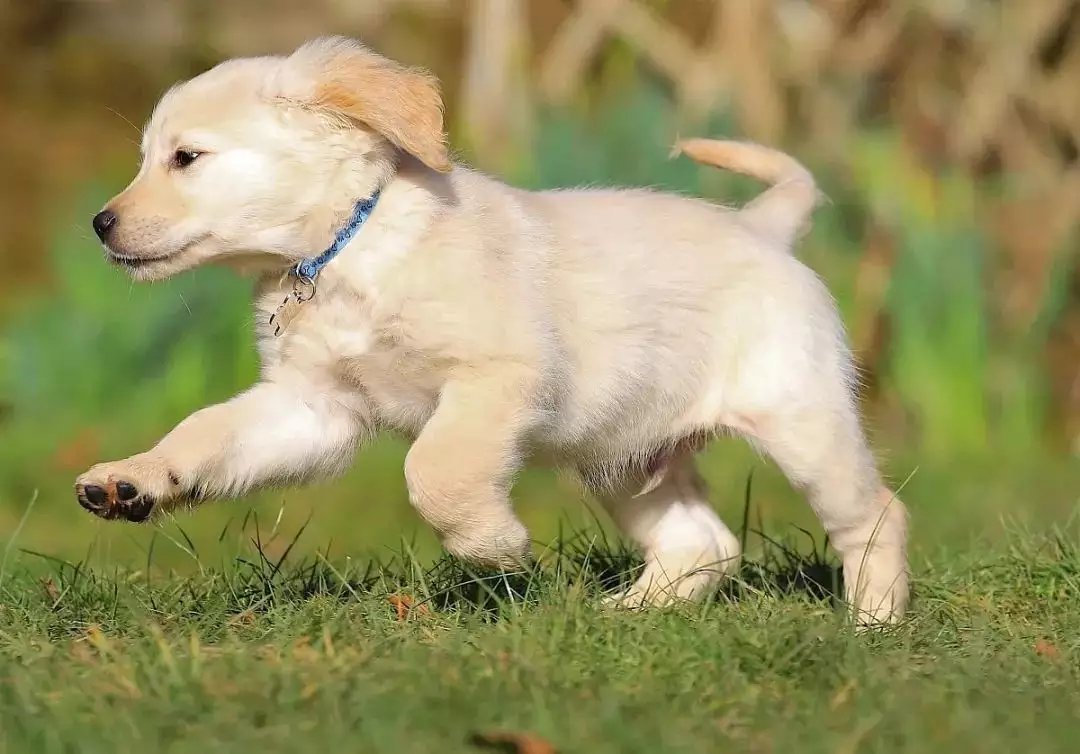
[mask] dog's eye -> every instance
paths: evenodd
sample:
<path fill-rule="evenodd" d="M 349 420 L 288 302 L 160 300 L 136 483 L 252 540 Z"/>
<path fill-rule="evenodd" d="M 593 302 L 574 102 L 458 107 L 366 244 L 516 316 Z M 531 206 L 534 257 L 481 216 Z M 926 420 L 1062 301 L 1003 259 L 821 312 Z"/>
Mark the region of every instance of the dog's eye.
<path fill-rule="evenodd" d="M 181 150 L 176 151 L 173 156 L 172 162 L 174 167 L 181 168 L 185 168 L 191 165 L 200 155 L 200 153 L 188 150 Z"/>

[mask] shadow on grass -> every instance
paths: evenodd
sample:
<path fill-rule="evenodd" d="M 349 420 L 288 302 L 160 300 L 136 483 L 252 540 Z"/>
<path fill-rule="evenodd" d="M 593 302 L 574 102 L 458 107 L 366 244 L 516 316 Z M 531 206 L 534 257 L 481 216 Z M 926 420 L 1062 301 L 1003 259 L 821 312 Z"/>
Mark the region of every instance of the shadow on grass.
<path fill-rule="evenodd" d="M 583 533 L 555 542 L 531 567 L 512 573 L 483 572 L 448 556 L 425 568 L 404 554 L 384 563 L 372 562 L 363 568 L 343 572 L 318 555 L 289 564 L 284 557 L 273 560 L 257 549 L 254 557 L 237 558 L 232 568 L 207 569 L 196 575 L 177 579 L 104 572 L 50 558 L 50 575 L 39 582 L 52 611 L 81 623 L 110 624 L 120 603 L 132 597 L 150 614 L 184 615 L 189 618 L 264 613 L 272 609 L 328 599 L 342 603 L 407 597 L 409 604 L 439 612 L 463 613 L 494 621 L 519 612 L 522 607 L 556 603 L 569 595 L 592 602 L 630 586 L 642 568 L 641 557 L 619 544 L 612 545 L 596 535 Z M 737 574 L 723 582 L 712 599 L 733 603 L 760 594 L 778 597 L 796 595 L 816 601 L 834 601 L 842 591 L 841 572 L 818 550 L 806 556 L 775 544 L 760 560 L 745 561 Z M 7 582 L 3 590 L 18 589 L 17 582 Z"/>
<path fill-rule="evenodd" d="M 250 610 L 280 602 L 327 597 L 346 600 L 367 597 L 385 598 L 406 593 L 414 603 L 441 612 L 463 612 L 496 620 L 527 605 L 539 605 L 547 595 L 576 586 L 587 599 L 598 600 L 628 588 L 644 567 L 640 555 L 619 543 L 613 543 L 592 532 L 579 532 L 561 538 L 543 550 L 535 563 L 516 572 L 484 571 L 447 555 L 425 569 L 405 554 L 384 563 L 370 563 L 361 573 L 343 574 L 322 559 L 312 559 L 287 567 L 258 553 L 259 558 L 240 561 L 244 589 L 234 589 L 239 608 Z M 725 580 L 712 599 L 736 603 L 751 595 L 796 596 L 835 603 L 843 591 L 842 572 L 821 547 L 805 554 L 783 544 L 769 540 L 764 555 L 755 561 L 744 560 L 737 574 Z"/>
<path fill-rule="evenodd" d="M 131 578 L 98 573 L 85 567 L 43 556 L 52 564 L 49 592 L 57 594 L 52 610 L 73 609 L 77 612 L 101 614 L 117 600 L 120 581 L 139 592 L 138 598 L 152 613 L 164 610 L 163 600 L 175 603 L 167 609 L 192 615 L 223 611 L 229 613 L 262 613 L 276 606 L 326 599 L 345 602 L 366 599 L 390 599 L 407 594 L 410 604 L 437 611 L 466 613 L 496 620 L 527 605 L 537 605 L 553 595 L 577 594 L 586 599 L 599 601 L 603 596 L 627 589 L 643 568 L 641 556 L 620 542 L 612 542 L 596 529 L 561 534 L 554 543 L 542 549 L 536 561 L 518 572 L 485 572 L 447 555 L 432 565 L 421 564 L 404 544 L 399 554 L 384 562 L 370 561 L 364 567 L 341 571 L 322 555 L 289 561 L 306 525 L 299 529 L 277 557 L 272 557 L 260 535 L 256 519 L 250 552 L 235 558 L 231 567 L 201 569 L 199 576 L 159 583 L 149 576 L 153 552 L 151 545 L 143 578 L 134 583 Z M 724 581 L 713 596 L 717 601 L 737 602 L 753 595 L 798 596 L 835 604 L 843 591 L 842 572 L 806 531 L 812 546 L 808 555 L 755 531 L 765 544 L 762 554 L 752 561 L 744 559 L 738 573 Z M 744 551 L 748 535 L 750 487 L 749 482 L 741 539 Z"/>
<path fill-rule="evenodd" d="M 825 548 L 814 547 L 809 553 L 801 553 L 792 547 L 759 534 L 766 542 L 765 552 L 756 560 L 743 560 L 737 573 L 724 580 L 715 593 L 713 600 L 736 602 L 754 593 L 765 593 L 780 596 L 801 595 L 817 601 L 832 601 L 843 594 L 843 578 L 841 568 L 827 556 Z M 644 566 L 641 555 L 617 543 L 613 545 L 605 541 L 586 549 L 572 540 L 563 545 L 561 555 L 569 559 L 584 577 L 598 586 L 598 590 L 607 593 L 618 593 L 628 588 L 639 575 Z"/>

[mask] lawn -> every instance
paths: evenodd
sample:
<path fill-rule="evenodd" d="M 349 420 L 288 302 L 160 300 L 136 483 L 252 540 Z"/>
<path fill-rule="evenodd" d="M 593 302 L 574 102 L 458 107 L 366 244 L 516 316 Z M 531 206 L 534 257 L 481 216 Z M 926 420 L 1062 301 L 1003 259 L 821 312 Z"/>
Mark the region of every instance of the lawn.
<path fill-rule="evenodd" d="M 943 555 L 916 563 L 915 600 L 907 622 L 889 632 L 854 633 L 829 595 L 831 564 L 823 553 L 798 555 L 780 542 L 764 546 L 738 579 L 707 604 L 641 612 L 605 608 L 598 597 L 633 568 L 633 558 L 618 547 L 583 531 L 542 552 L 533 573 L 504 576 L 472 574 L 447 559 L 421 565 L 407 550 L 379 566 L 336 565 L 318 556 L 265 557 L 257 540 L 220 568 L 201 567 L 186 575 L 149 575 L 146 570 L 88 569 L 8 549 L 0 592 L 0 751 L 50 752 L 470 752 L 483 751 L 625 753 L 740 751 L 857 752 L 1073 752 L 1080 723 L 1080 549 L 1074 532 L 1040 536 L 1019 531 L 964 557 Z M 483 736 L 509 735 L 511 742 L 483 744 Z"/>

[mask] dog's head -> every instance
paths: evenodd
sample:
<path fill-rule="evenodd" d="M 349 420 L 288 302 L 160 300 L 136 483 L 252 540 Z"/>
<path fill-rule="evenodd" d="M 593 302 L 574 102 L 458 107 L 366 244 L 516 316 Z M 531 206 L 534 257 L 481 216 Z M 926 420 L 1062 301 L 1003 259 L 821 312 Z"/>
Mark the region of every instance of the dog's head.
<path fill-rule="evenodd" d="M 141 167 L 133 182 L 93 219 L 94 230 L 105 245 L 108 257 L 142 280 L 160 279 L 213 260 L 282 267 L 323 248 L 356 201 L 369 195 L 391 175 L 402 152 L 433 170 L 446 172 L 451 168 L 443 130 L 442 102 L 435 80 L 426 72 L 403 67 L 346 38 L 332 37 L 309 42 L 287 57 L 244 58 L 228 61 L 168 91 L 158 104 L 143 135 Z"/>

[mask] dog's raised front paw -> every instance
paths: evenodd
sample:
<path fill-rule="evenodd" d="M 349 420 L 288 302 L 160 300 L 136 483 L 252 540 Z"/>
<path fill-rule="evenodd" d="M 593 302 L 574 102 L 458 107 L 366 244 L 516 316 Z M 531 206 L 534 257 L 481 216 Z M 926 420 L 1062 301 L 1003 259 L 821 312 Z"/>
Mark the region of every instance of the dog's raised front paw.
<path fill-rule="evenodd" d="M 162 463 L 136 457 L 128 460 L 97 465 L 77 479 L 75 488 L 78 501 L 83 508 L 100 517 L 108 519 L 121 519 L 133 522 L 145 521 L 164 500 L 171 496 L 172 488 L 176 486 L 172 476 Z"/>

